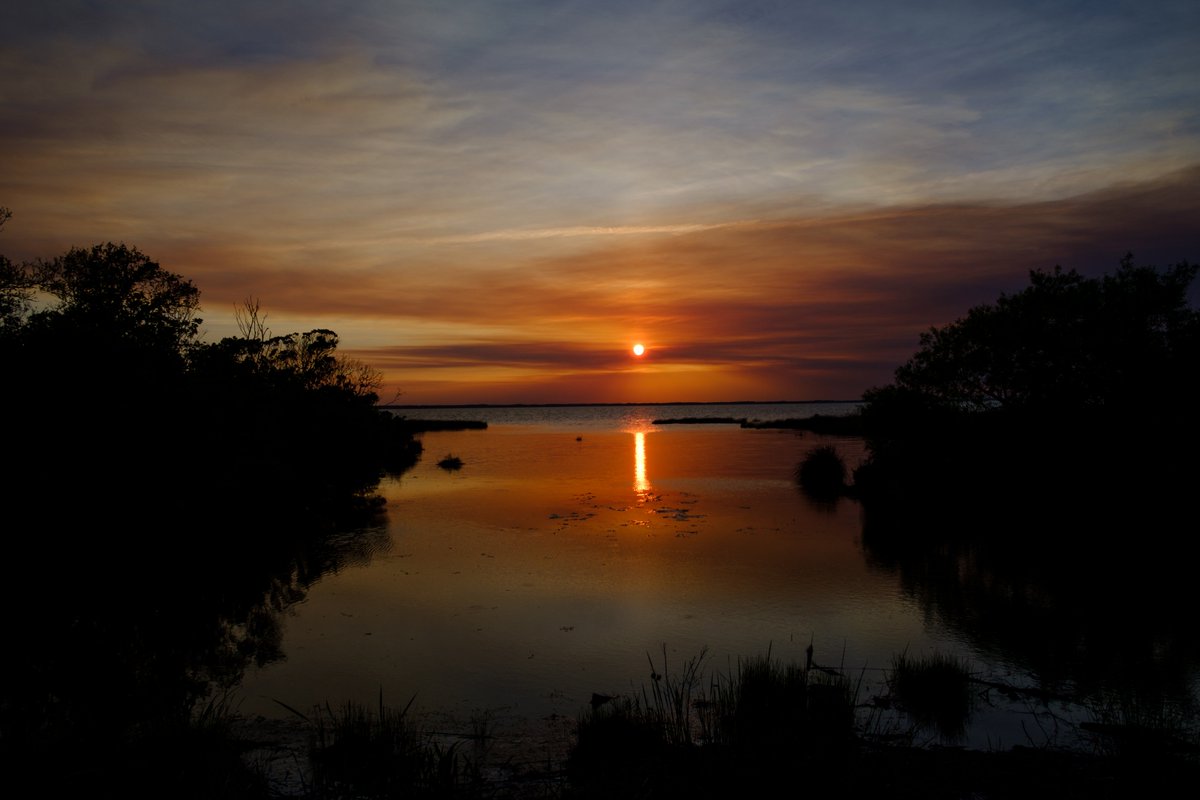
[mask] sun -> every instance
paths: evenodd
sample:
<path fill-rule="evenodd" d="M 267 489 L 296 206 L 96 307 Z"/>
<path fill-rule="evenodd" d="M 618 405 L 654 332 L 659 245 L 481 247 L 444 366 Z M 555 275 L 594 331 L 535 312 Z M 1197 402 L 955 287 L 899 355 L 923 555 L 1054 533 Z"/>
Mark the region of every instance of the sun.
<path fill-rule="evenodd" d="M 635 343 L 632 348 L 632 353 L 636 356 L 640 357 L 647 351 L 643 344 L 639 343 Z"/>

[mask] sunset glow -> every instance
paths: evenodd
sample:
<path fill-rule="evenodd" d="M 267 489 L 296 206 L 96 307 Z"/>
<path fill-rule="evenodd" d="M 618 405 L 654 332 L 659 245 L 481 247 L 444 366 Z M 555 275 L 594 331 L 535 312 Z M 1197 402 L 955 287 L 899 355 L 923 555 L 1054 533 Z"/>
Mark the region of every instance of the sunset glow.
<path fill-rule="evenodd" d="M 645 348 L 641 343 L 633 345 L 632 350 L 633 355 L 641 357 L 645 352 Z"/>
<path fill-rule="evenodd" d="M 284 5 L 251 13 L 240 3 L 141 5 L 63 0 L 12 8 L 0 33 L 5 123 L 0 129 L 0 204 L 14 211 L 0 238 L 0 252 L 15 261 L 55 257 L 73 245 L 125 241 L 200 288 L 206 339 L 236 334 L 234 311 L 248 296 L 259 300 L 274 334 L 324 327 L 339 332 L 341 350 L 382 372 L 381 400 L 411 403 L 637 402 L 857 398 L 913 353 L 920 333 L 1025 284 L 1030 270 L 1060 266 L 1093 275 L 1112 270 L 1127 251 L 1148 265 L 1200 260 L 1200 64 L 1194 48 L 1200 3 L 1163 3 L 1146 15 L 1103 1 L 1073 10 L 977 1 L 916 7 L 874 0 L 849 6 L 808 3 L 567 3 L 550 15 L 543 3 L 429 2 Z M 637 353 L 630 331 L 648 331 L 670 346 Z"/>

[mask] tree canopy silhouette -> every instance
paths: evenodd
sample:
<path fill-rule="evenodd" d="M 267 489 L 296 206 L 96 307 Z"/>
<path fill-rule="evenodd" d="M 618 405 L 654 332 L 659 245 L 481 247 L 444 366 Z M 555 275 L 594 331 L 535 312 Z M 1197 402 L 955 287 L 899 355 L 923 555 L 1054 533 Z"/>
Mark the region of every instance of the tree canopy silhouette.
<path fill-rule="evenodd" d="M 34 316 L 51 316 L 88 335 L 119 339 L 149 347 L 184 353 L 193 344 L 201 320 L 196 317 L 199 307 L 199 290 L 189 281 L 164 269 L 134 247 L 109 242 L 86 249 L 74 247 L 61 257 L 37 263 L 33 268 L 38 288 L 57 300 L 57 305 Z"/>
<path fill-rule="evenodd" d="M 314 504 L 368 493 L 386 468 L 402 469 L 412 464 L 420 448 L 401 422 L 375 406 L 379 375 L 368 366 L 337 354 L 338 335 L 323 329 L 271 337 L 255 309 L 241 335 L 210 344 L 199 340 L 200 292 L 192 282 L 168 270 L 131 245 L 109 243 L 71 249 L 60 257 L 21 264 L 0 261 L 0 354 L 7 383 L 0 409 L 13 424 L 8 436 L 10 460 L 20 458 L 19 477 L 4 487 L 36 516 L 36 496 L 49 503 L 64 469 L 86 477 L 76 500 L 60 509 L 137 507 L 146 521 L 180 506 L 216 510 L 234 505 L 244 514 L 270 494 L 275 515 L 284 496 L 298 501 L 282 504 L 284 512 L 311 514 Z"/>
<path fill-rule="evenodd" d="M 857 481 L 864 494 L 924 495 L 941 487 L 969 497 L 1013 490 L 1045 496 L 1075 490 L 1145 492 L 1175 485 L 1195 469 L 1181 455 L 1200 439 L 1191 394 L 1200 382 L 1200 313 L 1189 305 L 1188 292 L 1198 268 L 1185 262 L 1166 269 L 1138 265 L 1127 255 L 1114 273 L 1091 279 L 1071 270 L 1033 271 L 1026 289 L 972 309 L 954 323 L 922 333 L 918 351 L 895 372 L 894 382 L 864 393 L 863 423 L 871 458 Z"/>
<path fill-rule="evenodd" d="M 199 289 L 129 245 L 108 243 L 70 250 L 58 258 L 17 264 L 0 255 L 0 415 L 5 421 L 0 507 L 4 509 L 3 542 L 13 575 L 0 586 L 0 601 L 14 610 L 9 647 L 0 671 L 0 761 L 13 773 L 69 793 L 204 796 L 245 777 L 238 751 L 196 751 L 190 722 L 250 665 L 280 658 L 281 616 L 323 574 L 380 548 L 379 499 L 371 495 L 382 473 L 410 467 L 421 448 L 401 421 L 375 407 L 378 373 L 337 353 L 337 334 L 323 329 L 271 337 L 257 311 L 240 335 L 212 343 L 199 340 Z M 0 226 L 10 218 L 0 207 Z"/>
<path fill-rule="evenodd" d="M 1165 270 L 1135 266 L 1131 255 L 1125 257 L 1116 273 L 1092 280 L 1072 271 L 1032 271 L 1028 287 L 1013 295 L 1002 295 L 996 303 L 977 306 L 953 324 L 921 334 L 919 351 L 896 371 L 893 391 L 912 393 L 931 405 L 982 411 L 997 409 L 1062 410 L 1097 408 L 1131 410 L 1147 395 L 1174 395 L 1188 385 L 1196 370 L 1198 314 L 1188 306 L 1187 292 L 1198 267 L 1183 263 Z M 866 394 L 867 402 L 882 399 L 881 390 Z"/>
<path fill-rule="evenodd" d="M 14 264 L 4 255 L 0 253 L 0 337 L 21 323 L 27 312 L 32 296 L 32 289 L 24 270 L 18 265 Z M 0 230 L 12 215 L 8 208 L 0 206 Z"/>

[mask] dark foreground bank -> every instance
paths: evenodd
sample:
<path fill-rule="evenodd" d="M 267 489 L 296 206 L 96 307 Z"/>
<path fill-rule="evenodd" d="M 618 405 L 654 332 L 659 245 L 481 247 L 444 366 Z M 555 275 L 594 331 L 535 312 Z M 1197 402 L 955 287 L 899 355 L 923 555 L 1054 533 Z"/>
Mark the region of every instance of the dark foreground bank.
<path fill-rule="evenodd" d="M 857 680 L 816 664 L 780 664 L 767 656 L 741 661 L 733 675 L 702 676 L 702 656 L 672 668 L 652 660 L 648 686 L 628 697 L 595 696 L 576 721 L 544 720 L 539 730 L 502 728 L 484 715 L 456 727 L 418 714 L 410 704 L 402 708 L 352 706 L 295 714 L 294 725 L 267 729 L 251 726 L 241 736 L 257 742 L 246 769 L 263 777 L 260 789 L 268 796 L 335 797 L 592 798 L 714 798 L 792 794 L 854 798 L 1109 798 L 1163 795 L 1200 777 L 1195 714 L 1164 715 L 1131 708 L 1080 727 L 1083 745 L 1070 750 L 1050 744 L 989 752 L 946 746 L 914 747 L 917 732 L 953 728 L 955 716 L 968 713 L 976 688 L 964 666 L 946 659 L 898 660 L 888 681 L 888 696 L 863 699 Z M 291 749 L 265 742 L 282 731 Z M 887 724 L 880 710 L 904 709 Z M 264 753 L 274 760 L 269 781 Z"/>

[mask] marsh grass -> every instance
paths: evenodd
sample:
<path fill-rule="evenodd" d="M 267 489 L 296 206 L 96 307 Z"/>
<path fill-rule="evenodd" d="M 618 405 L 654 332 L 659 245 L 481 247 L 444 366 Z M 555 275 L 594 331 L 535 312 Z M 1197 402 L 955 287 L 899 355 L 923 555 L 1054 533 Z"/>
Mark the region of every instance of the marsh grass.
<path fill-rule="evenodd" d="M 661 730 L 664 739 L 669 745 L 678 746 L 690 745 L 694 742 L 695 723 L 693 698 L 700 686 L 702 665 L 708 653 L 704 647 L 698 655 L 684 662 L 680 671 L 676 673 L 670 673 L 666 647 L 663 651 L 662 673 L 658 673 L 652 658 L 647 655 L 650 667 L 651 689 L 648 696 L 643 686 L 644 708 L 653 725 Z"/>
<path fill-rule="evenodd" d="M 462 752 L 462 743 L 473 737 L 479 743 L 486 741 L 486 721 L 476 720 L 474 734 L 452 737 L 430 733 L 420 728 L 412 711 L 414 698 L 401 710 L 384 705 L 381 691 L 376 709 L 351 702 L 336 711 L 328 705 L 316 710 L 312 716 L 300 714 L 311 726 L 309 757 L 312 773 L 312 786 L 308 796 L 313 799 L 399 797 L 475 797 L 481 794 L 484 781 L 481 770 L 484 753 L 481 746 L 468 753 Z"/>
<path fill-rule="evenodd" d="M 1165 763 L 1181 759 L 1200 765 L 1200 724 L 1194 702 L 1157 696 L 1149 697 L 1130 692 L 1105 694 L 1092 701 L 1089 707 L 1090 720 L 1080 724 L 1081 729 L 1089 735 L 1097 752 L 1102 755 L 1122 761 L 1143 764 L 1154 762 Z"/>
<path fill-rule="evenodd" d="M 717 796 L 754 787 L 764 788 L 794 770 L 809 767 L 825 777 L 851 761 L 857 748 L 857 699 L 862 684 L 835 670 L 779 662 L 769 654 L 740 660 L 725 674 L 704 671 L 705 651 L 670 671 L 665 647 L 661 668 L 650 659 L 650 687 L 584 712 L 578 723 L 576 743 L 567 760 L 568 774 L 577 796 Z"/>
<path fill-rule="evenodd" d="M 800 761 L 821 769 L 845 762 L 857 748 L 857 734 L 860 730 L 859 697 L 862 687 L 862 676 L 853 679 L 842 670 L 819 667 L 812 663 L 810 654 L 807 664 L 784 663 L 773 658 L 769 651 L 763 655 L 739 660 L 726 676 L 716 672 L 710 681 L 706 701 L 700 710 L 705 743 L 730 753 L 737 762 L 769 770 L 779 763 Z"/>
<path fill-rule="evenodd" d="M 948 743 L 957 743 L 965 737 L 967 725 L 973 711 L 975 695 L 969 663 L 959 658 L 936 652 L 924 657 L 912 657 L 905 651 L 894 657 L 888 683 L 894 701 L 909 717 L 919 730 L 931 730 Z"/>

